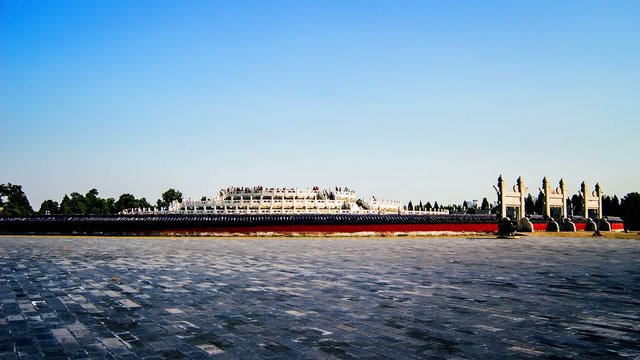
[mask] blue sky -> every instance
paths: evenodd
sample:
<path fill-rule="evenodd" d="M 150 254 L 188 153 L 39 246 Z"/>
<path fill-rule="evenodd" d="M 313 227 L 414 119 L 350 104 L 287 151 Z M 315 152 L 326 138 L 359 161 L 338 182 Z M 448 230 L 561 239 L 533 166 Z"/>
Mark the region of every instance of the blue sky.
<path fill-rule="evenodd" d="M 97 188 L 103 197 L 116 197 L 126 192 L 155 201 L 166 188 L 177 188 L 187 196 L 211 195 L 226 186 L 349 186 L 363 196 L 456 203 L 471 199 L 496 198 L 492 186 L 502 173 L 510 184 L 521 174 L 535 195 L 544 175 L 554 183 L 564 176 L 571 193 L 577 192 L 581 181 L 600 182 L 608 195 L 640 191 L 640 116 L 640 1 L 96 1 L 49 1 L 1 0 L 0 5 L 0 181 L 21 184 L 36 210 L 44 199 L 59 200 L 66 193 Z"/>

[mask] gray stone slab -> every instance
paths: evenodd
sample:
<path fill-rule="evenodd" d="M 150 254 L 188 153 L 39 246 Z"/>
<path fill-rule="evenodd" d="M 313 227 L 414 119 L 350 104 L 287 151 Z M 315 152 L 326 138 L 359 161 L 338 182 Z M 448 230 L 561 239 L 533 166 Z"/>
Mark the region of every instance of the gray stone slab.
<path fill-rule="evenodd" d="M 271 358 L 385 358 L 404 359 L 427 358 L 617 358 L 639 358 L 640 304 L 640 242 L 623 240 L 544 238 L 529 237 L 515 240 L 448 238 L 401 239 L 185 239 L 0 237 L 0 355 L 22 359 L 37 358 L 145 359 L 164 358 Z"/>

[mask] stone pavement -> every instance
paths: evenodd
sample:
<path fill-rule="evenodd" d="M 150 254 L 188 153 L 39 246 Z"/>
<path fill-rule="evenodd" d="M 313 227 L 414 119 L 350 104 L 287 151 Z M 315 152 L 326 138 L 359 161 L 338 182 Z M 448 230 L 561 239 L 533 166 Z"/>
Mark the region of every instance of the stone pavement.
<path fill-rule="evenodd" d="M 274 359 L 381 358 L 401 359 L 430 358 L 640 358 L 640 241 L 530 237 L 514 240 L 449 238 L 311 239 L 186 239 L 0 237 L 0 359 L 237 359 L 260 358 Z"/>

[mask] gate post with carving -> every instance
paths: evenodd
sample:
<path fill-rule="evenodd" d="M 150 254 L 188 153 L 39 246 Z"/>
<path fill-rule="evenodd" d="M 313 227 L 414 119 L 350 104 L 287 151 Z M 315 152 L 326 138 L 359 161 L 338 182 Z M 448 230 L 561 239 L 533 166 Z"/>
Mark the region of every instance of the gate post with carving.
<path fill-rule="evenodd" d="M 562 177 L 559 183 L 559 187 L 560 193 L 562 197 L 562 206 L 561 204 L 562 212 L 562 218 L 566 219 L 567 217 L 568 219 L 567 197 L 565 183 Z"/>
<path fill-rule="evenodd" d="M 595 186 L 595 191 L 589 194 L 589 190 L 587 184 L 583 181 L 581 185 L 581 191 L 583 195 L 583 215 L 585 218 L 589 218 L 589 210 L 596 210 L 596 220 L 602 218 L 602 190 L 598 182 Z"/>
<path fill-rule="evenodd" d="M 561 208 L 561 218 L 567 218 L 566 190 L 565 184 L 563 179 L 560 180 L 558 188 L 554 189 L 551 188 L 546 177 L 544 177 L 542 182 L 543 186 L 540 190 L 544 195 L 544 205 L 545 203 L 544 213 L 547 217 L 551 217 L 551 207 L 557 207 Z"/>
<path fill-rule="evenodd" d="M 589 194 L 589 191 L 586 182 L 583 182 L 581 188 L 583 196 L 584 217 L 588 219 L 589 210 L 596 210 L 596 218 L 595 224 L 597 224 L 597 228 L 594 230 L 601 231 L 611 231 L 611 226 L 610 224 L 603 215 L 602 189 L 597 182 L 595 186 L 595 191 Z"/>
<path fill-rule="evenodd" d="M 527 189 L 521 176 L 517 180 L 517 184 L 513 187 L 513 191 L 507 190 L 507 186 L 501 174 L 498 179 L 498 187 L 494 187 L 498 194 L 498 198 L 500 205 L 502 218 L 507 217 L 507 207 L 517 207 L 518 211 L 516 215 L 517 219 L 512 219 L 517 221 L 519 231 L 533 231 L 533 227 L 531 223 L 525 216 L 525 195 Z"/>
<path fill-rule="evenodd" d="M 519 221 L 524 218 L 525 218 L 525 192 L 527 189 L 525 188 L 525 184 L 522 178 L 523 177 L 518 177 L 517 182 L 517 192 L 518 192 L 520 196 L 519 211 Z"/>

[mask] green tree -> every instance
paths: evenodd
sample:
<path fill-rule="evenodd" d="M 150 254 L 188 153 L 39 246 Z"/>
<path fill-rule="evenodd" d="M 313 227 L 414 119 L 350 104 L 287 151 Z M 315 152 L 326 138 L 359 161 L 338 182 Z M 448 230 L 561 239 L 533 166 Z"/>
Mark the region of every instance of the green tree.
<path fill-rule="evenodd" d="M 109 214 L 107 207 L 106 200 L 99 197 L 97 189 L 91 189 L 85 196 L 85 200 L 86 208 L 85 210 L 87 214 Z"/>
<path fill-rule="evenodd" d="M 70 205 L 70 201 L 71 201 L 68 195 L 66 193 L 63 197 L 63 198 L 60 203 L 60 213 L 63 214 L 71 214 L 69 207 Z"/>
<path fill-rule="evenodd" d="M 41 205 L 38 214 L 43 215 L 55 215 L 60 214 L 60 208 L 58 202 L 51 200 L 45 200 Z"/>
<path fill-rule="evenodd" d="M 408 206 L 407 206 L 409 211 L 413 211 L 414 209 L 413 205 L 411 201 L 409 201 Z"/>
<path fill-rule="evenodd" d="M 620 201 L 616 195 L 615 194 L 612 200 L 612 216 L 621 216 L 621 212 Z"/>
<path fill-rule="evenodd" d="M 538 196 L 534 204 L 534 211 L 535 213 L 540 215 L 544 213 L 544 194 L 541 192 L 539 192 Z"/>
<path fill-rule="evenodd" d="M 620 202 L 621 216 L 625 223 L 625 230 L 640 230 L 640 193 L 634 192 L 626 195 Z"/>
<path fill-rule="evenodd" d="M 87 206 L 85 197 L 81 194 L 77 192 L 74 192 L 69 195 L 71 196 L 65 195 L 63 199 L 60 204 L 60 209 L 63 214 L 75 214 L 79 215 L 83 214 L 87 214 Z"/>
<path fill-rule="evenodd" d="M 571 198 L 571 202 L 573 210 L 573 215 L 576 216 L 581 216 L 584 214 L 583 209 L 583 196 L 580 194 L 574 194 Z"/>
<path fill-rule="evenodd" d="M 422 211 L 424 210 L 423 204 L 421 200 L 420 200 L 417 210 Z"/>
<path fill-rule="evenodd" d="M 427 211 L 431 211 L 432 210 L 432 206 L 430 202 L 427 202 L 426 205 L 426 209 Z"/>
<path fill-rule="evenodd" d="M 482 201 L 481 208 L 481 210 L 488 210 L 490 209 L 490 205 L 488 200 L 485 196 Z"/>
<path fill-rule="evenodd" d="M 114 198 L 107 198 L 105 201 L 105 205 L 107 212 L 107 214 L 116 214 L 117 212 L 116 208 L 115 203 L 116 202 Z"/>
<path fill-rule="evenodd" d="M 602 202 L 603 216 L 612 216 L 612 198 L 606 195 L 602 197 Z"/>
<path fill-rule="evenodd" d="M 26 195 L 22 190 L 22 186 L 9 183 L 5 184 L 0 184 L 0 216 L 28 216 L 33 215 L 33 210 Z"/>
<path fill-rule="evenodd" d="M 437 200 L 434 204 L 434 205 L 433 209 L 435 210 L 439 210 L 440 208 L 437 202 Z"/>
<path fill-rule="evenodd" d="M 143 197 L 138 200 L 138 207 L 143 208 L 150 208 L 153 206 L 146 200 L 147 199 Z"/>
<path fill-rule="evenodd" d="M 525 214 L 534 214 L 535 210 L 535 204 L 532 196 L 530 195 L 532 194 L 528 194 L 528 195 L 525 199 Z"/>
<path fill-rule="evenodd" d="M 168 207 L 172 202 L 177 200 L 179 202 L 183 201 L 182 200 L 182 193 L 172 188 L 170 188 L 162 194 L 161 199 L 159 199 L 156 203 L 158 207 Z"/>
<path fill-rule="evenodd" d="M 139 199 L 135 198 L 132 194 L 127 193 L 121 195 L 118 200 L 112 205 L 108 205 L 114 200 L 112 199 L 107 199 L 107 207 L 113 207 L 112 213 L 117 213 L 122 211 L 126 209 L 136 209 L 140 208 L 144 209 L 153 207 L 144 197 Z"/>
<path fill-rule="evenodd" d="M 119 199 L 115 202 L 115 210 L 116 212 L 120 212 L 125 209 L 139 208 L 139 201 L 131 194 L 126 193 L 121 195 L 120 195 Z"/>

